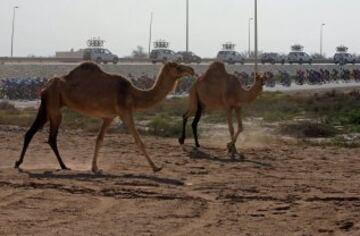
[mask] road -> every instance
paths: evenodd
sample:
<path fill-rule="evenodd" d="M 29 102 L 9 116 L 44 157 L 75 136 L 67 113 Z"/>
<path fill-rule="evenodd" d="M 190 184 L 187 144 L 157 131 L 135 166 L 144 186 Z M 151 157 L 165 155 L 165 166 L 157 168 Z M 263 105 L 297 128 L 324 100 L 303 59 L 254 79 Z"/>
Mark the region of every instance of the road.
<path fill-rule="evenodd" d="M 76 58 L 72 57 L 72 58 L 50 57 L 0 57 L 0 63 L 14 63 L 12 62 L 19 63 L 29 62 L 33 63 L 36 62 L 45 63 L 56 62 L 54 63 L 61 62 L 74 62 L 79 63 L 84 60 L 81 58 Z M 144 62 L 149 63 L 151 59 L 145 58 L 119 58 L 119 62 L 126 62 L 124 63 L 133 62 Z M 313 62 L 318 63 L 333 63 L 333 59 L 314 59 Z M 202 61 L 206 62 L 210 62 L 215 60 L 215 58 L 202 58 Z M 253 63 L 255 59 L 245 59 L 246 64 L 247 63 Z"/>

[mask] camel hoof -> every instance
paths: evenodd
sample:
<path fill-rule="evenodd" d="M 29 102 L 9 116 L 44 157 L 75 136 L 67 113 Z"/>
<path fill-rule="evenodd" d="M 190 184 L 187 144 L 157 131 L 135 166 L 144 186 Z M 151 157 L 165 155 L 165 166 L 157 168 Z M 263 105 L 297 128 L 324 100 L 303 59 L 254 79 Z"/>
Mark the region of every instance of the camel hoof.
<path fill-rule="evenodd" d="M 19 169 L 19 168 L 21 164 L 21 162 L 17 161 L 16 160 L 14 168 Z"/>
<path fill-rule="evenodd" d="M 103 172 L 101 171 L 103 170 L 99 169 L 97 168 L 99 167 L 92 167 L 91 170 L 93 173 Z"/>
<path fill-rule="evenodd" d="M 234 144 L 230 142 L 230 143 L 227 144 L 227 148 L 228 152 L 232 152 L 234 148 Z"/>
<path fill-rule="evenodd" d="M 233 153 L 231 156 L 231 159 L 235 161 L 235 160 L 240 161 L 244 161 L 245 159 L 245 158 L 244 154 L 236 152 L 237 153 Z"/>
<path fill-rule="evenodd" d="M 179 138 L 178 141 L 180 145 L 183 145 L 185 141 L 185 139 L 183 138 Z"/>
<path fill-rule="evenodd" d="M 61 169 L 63 170 L 70 171 L 71 169 L 65 166 L 62 166 Z"/>
<path fill-rule="evenodd" d="M 156 167 L 156 166 L 152 168 L 154 173 L 161 171 L 163 168 L 163 166 L 160 167 Z"/>
<path fill-rule="evenodd" d="M 92 172 L 97 175 L 102 175 L 104 173 L 102 169 L 96 169 L 98 170 Z"/>
<path fill-rule="evenodd" d="M 235 145 L 236 144 L 230 143 L 227 144 L 228 153 L 232 156 L 236 155 L 238 153 Z"/>

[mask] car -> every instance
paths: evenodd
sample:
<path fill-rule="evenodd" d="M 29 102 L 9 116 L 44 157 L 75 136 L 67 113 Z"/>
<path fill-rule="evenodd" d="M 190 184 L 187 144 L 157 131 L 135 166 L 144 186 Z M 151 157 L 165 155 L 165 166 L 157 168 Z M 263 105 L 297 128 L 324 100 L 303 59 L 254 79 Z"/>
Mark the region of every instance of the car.
<path fill-rule="evenodd" d="M 174 62 L 182 62 L 183 59 L 181 55 L 179 54 L 177 54 L 173 51 L 169 49 L 159 48 L 157 49 L 153 49 L 150 54 L 150 59 L 154 64 L 157 62 L 165 62 L 169 61 Z"/>
<path fill-rule="evenodd" d="M 232 50 L 222 50 L 218 52 L 217 56 L 217 60 L 227 63 L 232 64 L 239 63 L 244 64 L 245 59 L 239 52 Z"/>
<path fill-rule="evenodd" d="M 192 63 L 194 62 L 199 64 L 201 62 L 201 58 L 192 52 L 191 51 L 185 52 L 187 51 L 180 51 L 178 52 L 177 53 L 177 54 L 182 56 L 182 61 L 185 63 Z"/>
<path fill-rule="evenodd" d="M 119 60 L 118 56 L 114 54 L 109 50 L 104 48 L 88 48 L 84 50 L 83 59 L 86 60 L 94 61 L 97 63 L 102 63 L 107 64 L 105 63 L 112 62 L 113 64 L 117 64 Z"/>
<path fill-rule="evenodd" d="M 311 64 L 312 62 L 312 57 L 308 54 L 304 52 L 290 52 L 287 57 L 287 61 L 291 64 L 294 63 L 304 64 L 302 63 L 307 63 Z"/>
<path fill-rule="evenodd" d="M 285 59 L 284 57 L 277 53 L 263 53 L 261 56 L 261 60 L 262 64 L 269 63 L 273 64 L 278 63 L 284 64 L 285 63 Z"/>
<path fill-rule="evenodd" d="M 333 59 L 335 64 L 339 64 L 344 65 L 348 63 L 356 64 L 356 58 L 352 55 L 350 53 L 344 52 L 337 52 L 336 54 L 335 52 Z"/>

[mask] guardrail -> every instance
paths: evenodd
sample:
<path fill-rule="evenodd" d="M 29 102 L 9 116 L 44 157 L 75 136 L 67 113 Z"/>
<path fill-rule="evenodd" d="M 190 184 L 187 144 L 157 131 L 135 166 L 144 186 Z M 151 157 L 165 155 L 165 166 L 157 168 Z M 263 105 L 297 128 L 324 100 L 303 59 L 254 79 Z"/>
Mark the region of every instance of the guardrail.
<path fill-rule="evenodd" d="M 0 57 L 0 63 L 79 63 L 83 61 L 85 61 L 81 58 L 71 58 L 49 57 Z M 151 60 L 147 58 L 142 59 L 128 58 L 119 58 L 119 62 L 122 63 L 151 63 Z M 332 59 L 314 59 L 312 64 L 332 64 L 334 63 Z M 214 58 L 204 58 L 203 57 L 202 62 L 208 63 L 217 60 Z M 253 63 L 256 61 L 253 59 L 247 59 L 246 58 L 245 63 Z M 306 64 L 308 63 L 303 63 Z"/>

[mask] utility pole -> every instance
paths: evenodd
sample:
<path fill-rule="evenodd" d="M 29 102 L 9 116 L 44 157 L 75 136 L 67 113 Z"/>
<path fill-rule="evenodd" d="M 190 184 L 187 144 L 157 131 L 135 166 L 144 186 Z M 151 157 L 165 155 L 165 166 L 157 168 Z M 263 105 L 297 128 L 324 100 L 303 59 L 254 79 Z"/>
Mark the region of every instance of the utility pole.
<path fill-rule="evenodd" d="M 254 18 L 249 18 L 248 21 L 248 56 L 250 59 L 251 55 L 251 22 L 253 19 Z"/>
<path fill-rule="evenodd" d="M 190 51 L 189 50 L 189 0 L 186 0 L 186 52 Z"/>
<path fill-rule="evenodd" d="M 152 33 L 152 26 L 153 16 L 153 12 L 151 12 L 150 18 L 149 31 L 149 35 L 148 50 L 148 55 L 150 58 L 151 49 Z"/>
<path fill-rule="evenodd" d="M 254 55 L 255 59 L 254 73 L 255 79 L 258 72 L 258 22 L 257 5 L 257 0 L 254 0 L 255 10 L 254 18 L 255 28 L 254 32 L 255 36 L 254 38 L 256 39 L 254 41 L 255 45 L 255 51 Z"/>
<path fill-rule="evenodd" d="M 13 12 L 12 23 L 12 27 L 11 42 L 11 57 L 13 57 L 13 53 L 14 39 L 14 33 L 15 23 L 15 19 L 16 9 L 20 7 L 16 6 L 14 7 L 13 8 Z"/>
<path fill-rule="evenodd" d="M 322 23 L 320 27 L 320 56 L 323 56 L 323 31 L 325 24 L 326 23 Z"/>

